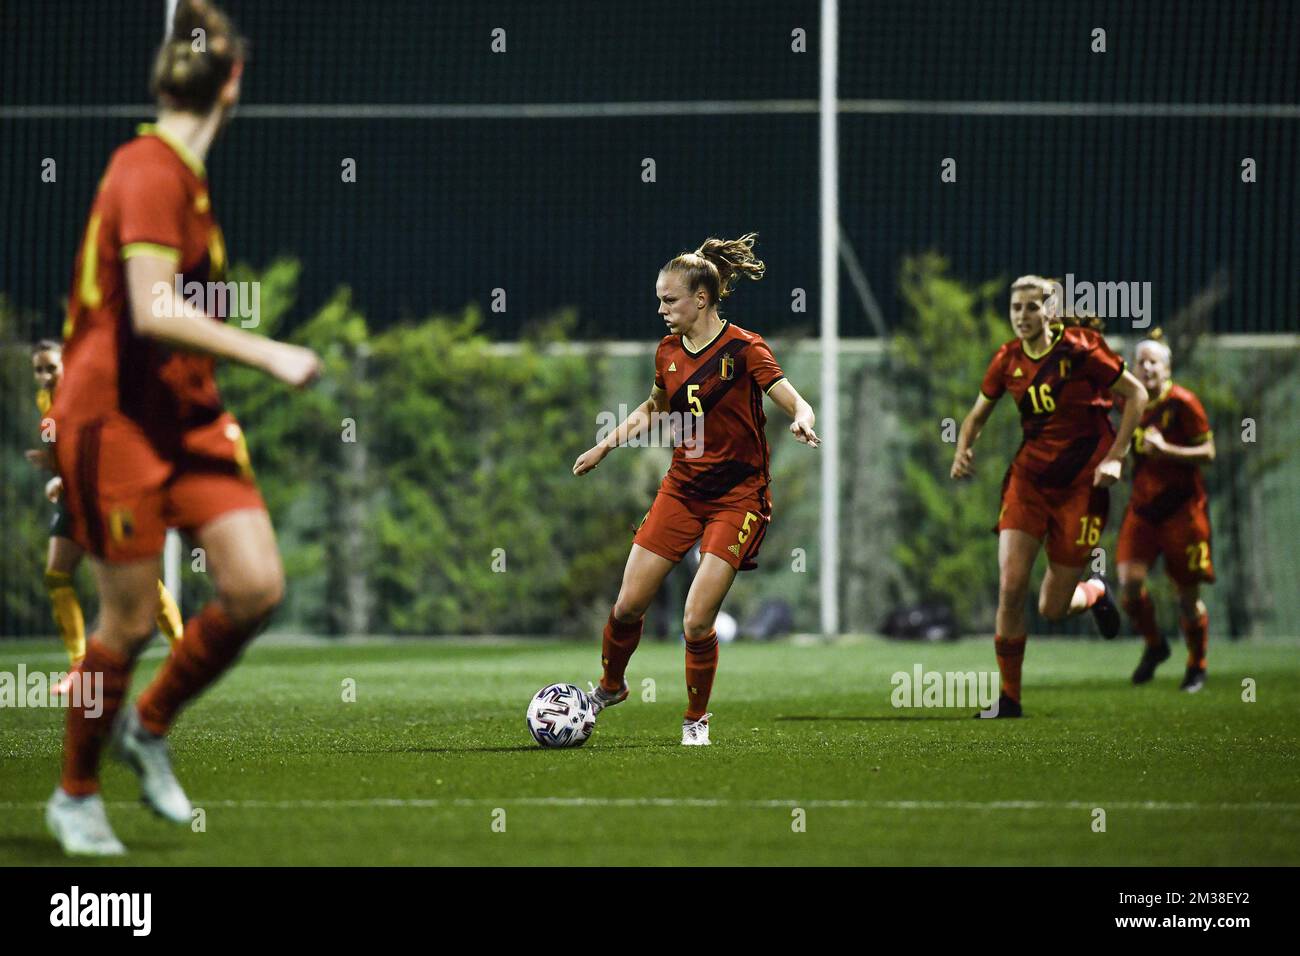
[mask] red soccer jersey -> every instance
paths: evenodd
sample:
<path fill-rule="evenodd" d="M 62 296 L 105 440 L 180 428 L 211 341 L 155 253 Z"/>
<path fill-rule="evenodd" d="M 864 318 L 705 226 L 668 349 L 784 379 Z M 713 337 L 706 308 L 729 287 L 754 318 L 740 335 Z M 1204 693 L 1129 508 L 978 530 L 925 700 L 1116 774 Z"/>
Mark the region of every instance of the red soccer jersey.
<path fill-rule="evenodd" d="M 1180 446 L 1191 446 L 1209 441 L 1212 433 L 1205 410 L 1196 395 L 1187 389 L 1168 380 L 1160 393 L 1145 409 L 1134 438 L 1135 465 L 1133 490 L 1129 507 L 1145 520 L 1158 524 L 1188 505 L 1204 508 L 1207 501 L 1203 478 L 1198 464 L 1148 455 L 1144 446 L 1144 431 L 1155 426 L 1169 443 Z"/>
<path fill-rule="evenodd" d="M 204 167 L 184 146 L 153 126 L 143 125 L 138 137 L 116 149 L 101 180 L 77 257 L 65 328 L 64 371 L 55 402 L 55 420 L 85 421 L 117 410 L 138 423 L 160 448 L 174 447 L 186 430 L 211 422 L 222 412 L 212 358 L 172 348 L 134 333 L 126 293 L 125 260 L 142 253 L 172 260 L 183 283 L 221 281 L 227 261 L 222 234 L 213 217 Z"/>
<path fill-rule="evenodd" d="M 670 408 L 694 431 L 675 447 L 672 463 L 661 488 L 682 497 L 728 504 L 757 500 L 761 511 L 770 511 L 769 484 L 769 451 L 765 436 L 764 395 L 785 378 L 769 347 L 760 336 L 727 322 L 714 339 L 694 353 L 686 348 L 679 335 L 667 335 L 658 346 L 655 361 L 655 385 L 667 392 Z"/>
<path fill-rule="evenodd" d="M 1113 403 L 1107 391 L 1125 371 L 1125 361 L 1110 349 L 1099 332 L 1081 327 L 1058 327 L 1046 351 L 1036 357 L 1026 352 L 1019 338 L 1005 343 L 995 354 L 984 377 L 980 392 L 993 402 L 1009 391 L 1017 403 L 1021 419 L 1023 440 L 1011 467 L 1043 488 L 1068 487 L 1098 464 L 1110 447 L 1115 433 L 1107 414 Z"/>

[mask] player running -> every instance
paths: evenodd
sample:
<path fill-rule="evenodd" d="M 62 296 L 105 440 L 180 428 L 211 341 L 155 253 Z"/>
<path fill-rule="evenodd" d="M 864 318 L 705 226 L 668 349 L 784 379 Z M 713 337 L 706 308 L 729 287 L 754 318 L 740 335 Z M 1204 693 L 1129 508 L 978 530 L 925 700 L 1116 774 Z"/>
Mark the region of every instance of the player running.
<path fill-rule="evenodd" d="M 1123 606 L 1146 645 L 1131 679 L 1135 685 L 1151 681 L 1157 666 L 1171 655 L 1170 647 L 1157 626 L 1154 606 L 1144 583 L 1150 569 L 1163 554 L 1167 572 L 1177 588 L 1181 627 L 1189 654 L 1181 691 L 1198 692 L 1205 683 L 1208 639 L 1208 611 L 1199 597 L 1200 583 L 1214 583 L 1208 502 L 1200 465 L 1214 461 L 1215 448 L 1208 418 L 1197 396 L 1171 379 L 1171 351 L 1158 330 L 1138 344 L 1135 353 L 1138 375 L 1153 398 L 1144 411 L 1134 437 L 1134 486 L 1119 534 L 1117 557 Z"/>
<path fill-rule="evenodd" d="M 699 541 L 702 558 L 686 598 L 683 621 L 688 702 L 682 726 L 682 745 L 709 745 L 708 703 L 719 657 L 714 622 L 737 571 L 753 569 L 771 517 L 769 458 L 762 401 L 765 393 L 794 420 L 789 428 L 797 441 L 817 447 L 814 411 L 785 377 L 763 337 L 733 325 L 719 314 L 719 302 L 730 294 L 738 277 L 761 280 L 766 267 L 753 254 L 755 233 L 734 240 L 708 239 L 694 252 L 679 254 L 661 269 L 656 284 L 659 311 L 669 330 L 656 351 L 654 383 L 649 397 L 610 434 L 577 458 L 572 471 L 580 476 L 594 469 L 613 448 L 626 443 L 653 426 L 652 415 L 672 412 L 677 424 L 672 461 L 654 501 L 635 534 L 619 594 L 602 635 L 603 676 L 591 692 L 596 712 L 627 699 L 626 667 L 641 638 L 644 614 L 667 574 Z"/>
<path fill-rule="evenodd" d="M 60 504 L 63 488 L 61 478 L 56 475 L 45 484 L 45 496 L 54 505 L 44 578 L 55 622 L 70 659 L 70 670 L 55 688 L 55 694 L 68 695 L 85 653 L 84 616 L 73 585 L 73 576 L 85 552 L 72 538 L 68 511 Z M 36 343 L 32 351 L 33 372 L 37 387 L 36 403 L 44 422 L 50 410 L 62 370 L 62 344 L 46 338 Z M 162 581 L 158 580 L 159 608 L 156 623 L 173 650 L 181 638 L 183 627 L 179 609 Z M 41 449 L 27 452 L 28 460 L 41 467 L 54 467 L 49 454 Z"/>
<path fill-rule="evenodd" d="M 1032 566 L 1045 539 L 1049 565 L 1040 589 L 1038 605 L 1041 615 L 1055 621 L 1090 608 L 1104 637 L 1117 635 L 1121 620 L 1102 576 L 1080 581 L 1081 572 L 1103 531 L 1108 517 L 1109 487 L 1120 477 L 1122 461 L 1147 400 L 1145 388 L 1106 343 L 1099 332 L 1055 318 L 1058 297 L 1051 282 L 1033 275 L 1019 278 L 1011 286 L 1010 321 L 1016 337 L 998 349 L 984 376 L 981 391 L 960 429 L 950 477 L 960 479 L 973 475 L 973 447 L 999 398 L 1008 391 L 1017 402 L 1024 437 L 1004 480 L 998 523 L 1000 585 L 995 644 L 1002 689 L 996 706 L 975 716 L 990 718 L 1021 717 L 1021 673 L 1027 633 L 1023 614 Z M 1126 399 L 1118 433 L 1109 421 L 1110 391 Z"/>
<path fill-rule="evenodd" d="M 191 805 L 172 773 L 165 736 L 179 711 L 226 671 L 278 603 L 283 591 L 283 573 L 272 526 L 252 475 L 240 425 L 222 406 L 213 375 L 217 357 L 258 368 L 293 386 L 306 384 L 320 372 L 319 358 L 306 348 L 272 341 L 230 326 L 172 293 L 177 282 L 221 280 L 227 255 L 215 220 L 203 160 L 239 96 L 245 45 L 225 15 L 208 2 L 182 0 L 175 10 L 173 31 L 156 55 L 151 86 L 160 104 L 159 120 L 113 154 L 95 197 L 75 267 L 65 337 L 65 369 L 50 415 L 57 429 L 56 456 L 74 541 L 90 554 L 100 599 L 99 628 L 87 643 L 81 679 L 103 683 L 94 703 L 68 707 L 61 782 L 46 807 L 47 824 L 67 853 L 106 855 L 125 852 L 109 826 L 99 792 L 100 753 L 112 728 L 115 753 L 139 776 L 144 799 L 159 815 L 178 824 L 190 823 Z M 205 552 L 217 597 L 186 624 L 183 640 L 133 706 L 123 706 L 137 652 L 150 635 L 158 605 L 157 574 L 167 527 L 185 530 Z"/>

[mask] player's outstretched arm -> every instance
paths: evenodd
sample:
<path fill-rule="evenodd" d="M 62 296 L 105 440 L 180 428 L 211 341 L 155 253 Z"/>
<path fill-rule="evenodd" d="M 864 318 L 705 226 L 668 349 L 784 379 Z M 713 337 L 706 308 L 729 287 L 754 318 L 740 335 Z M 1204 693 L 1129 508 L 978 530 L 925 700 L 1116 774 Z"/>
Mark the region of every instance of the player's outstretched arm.
<path fill-rule="evenodd" d="M 170 260 L 157 256 L 142 255 L 129 258 L 125 264 L 128 298 L 133 329 L 139 335 L 192 351 L 204 353 L 259 369 L 295 387 L 306 385 L 319 376 L 321 368 L 320 358 L 310 349 L 270 339 L 212 320 L 190 304 L 176 299 L 173 288 L 175 267 Z"/>
<path fill-rule="evenodd" d="M 954 458 L 950 471 L 950 477 L 954 479 L 970 478 L 975 474 L 973 463 L 973 446 L 981 433 L 991 414 L 995 404 L 981 393 L 960 426 Z"/>
<path fill-rule="evenodd" d="M 815 448 L 820 444 L 820 440 L 816 434 L 814 428 L 816 417 L 812 408 L 787 379 L 783 379 L 768 393 L 773 401 L 793 419 L 790 429 L 796 440 Z"/>
<path fill-rule="evenodd" d="M 594 469 L 613 448 L 626 443 L 639 435 L 650 426 L 652 412 L 668 412 L 668 401 L 666 392 L 655 385 L 648 399 L 630 413 L 626 419 L 603 439 L 578 457 L 573 466 L 573 475 L 581 476 Z"/>
<path fill-rule="evenodd" d="M 1109 390 L 1125 399 L 1120 424 L 1114 441 L 1106 456 L 1095 468 L 1093 487 L 1107 487 L 1118 481 L 1121 475 L 1123 459 L 1128 450 L 1130 442 L 1148 402 L 1148 393 L 1140 381 L 1130 371 L 1125 370 Z"/>

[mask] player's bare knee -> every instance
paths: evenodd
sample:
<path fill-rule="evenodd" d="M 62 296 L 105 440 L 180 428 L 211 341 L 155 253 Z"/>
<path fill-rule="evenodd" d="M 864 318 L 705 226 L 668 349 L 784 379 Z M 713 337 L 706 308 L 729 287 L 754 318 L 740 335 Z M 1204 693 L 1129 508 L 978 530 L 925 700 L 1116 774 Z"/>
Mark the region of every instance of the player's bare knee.
<path fill-rule="evenodd" d="M 283 600 L 284 592 L 284 581 L 282 573 L 266 573 L 247 578 L 222 591 L 220 598 L 223 609 L 228 617 L 237 624 L 248 624 L 260 622 L 270 615 Z"/>
<path fill-rule="evenodd" d="M 1178 595 L 1178 602 L 1180 611 L 1184 617 L 1192 618 L 1197 617 L 1201 612 L 1202 608 L 1198 592 L 1194 590 L 1190 591 L 1180 589 Z"/>
<path fill-rule="evenodd" d="M 683 619 L 683 632 L 687 641 L 694 642 L 704 640 L 713 628 L 715 620 L 715 615 L 702 615 L 694 613 L 688 610 Z"/>
<path fill-rule="evenodd" d="M 622 623 L 632 623 L 644 617 L 648 606 L 647 602 L 635 601 L 620 594 L 613 608 L 613 615 L 616 620 Z"/>
<path fill-rule="evenodd" d="M 1038 605 L 1039 615 L 1051 621 L 1059 621 L 1068 616 L 1070 602 L 1068 598 L 1064 601 L 1054 600 L 1046 596 L 1040 595 Z"/>
<path fill-rule="evenodd" d="M 124 650 L 132 651 L 148 642 L 154 633 L 157 610 L 157 600 L 135 602 L 130 605 L 102 609 L 98 631 L 102 639 L 107 639 L 110 644 Z"/>
<path fill-rule="evenodd" d="M 1022 607 L 1028 594 L 1029 578 L 1016 575 L 1002 577 L 999 589 L 999 598 L 1002 608 L 1008 608 Z"/>

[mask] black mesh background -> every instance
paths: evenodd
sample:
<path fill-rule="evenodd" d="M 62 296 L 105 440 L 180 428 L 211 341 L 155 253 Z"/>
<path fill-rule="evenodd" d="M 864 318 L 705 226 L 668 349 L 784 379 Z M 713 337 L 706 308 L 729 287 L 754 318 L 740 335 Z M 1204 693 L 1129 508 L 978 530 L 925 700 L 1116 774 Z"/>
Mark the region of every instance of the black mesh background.
<path fill-rule="evenodd" d="M 708 235 L 758 230 L 770 277 L 737 298 L 737 316 L 768 332 L 816 324 L 816 125 L 818 4 L 764 0 L 748 4 L 301 2 L 229 1 L 226 6 L 254 46 L 240 115 L 208 161 L 216 205 L 233 257 L 259 265 L 284 252 L 305 262 L 303 311 L 345 282 L 376 326 L 402 316 L 487 302 L 493 288 L 507 289 L 509 312 L 488 317 L 493 334 L 514 336 L 526 320 L 576 305 L 584 335 L 654 338 L 652 283 L 659 263 Z M 841 95 L 850 111 L 865 101 L 904 100 L 903 112 L 844 114 L 841 129 L 842 220 L 889 323 L 897 322 L 896 271 L 902 254 L 934 247 L 972 280 L 1034 271 L 1100 281 L 1151 281 L 1158 321 L 1223 269 L 1232 291 L 1213 319 L 1218 331 L 1294 331 L 1300 276 L 1294 225 L 1300 212 L 1295 115 L 1143 118 L 926 114 L 935 101 L 1113 104 L 1294 104 L 1300 84 L 1300 6 L 1286 2 L 917 2 L 841 4 Z M 43 333 L 55 333 L 79 230 L 106 157 L 149 113 L 146 76 L 163 21 L 162 1 L 93 4 L 6 0 L 0 7 L 0 210 L 4 224 L 0 292 L 45 315 Z M 780 101 L 788 111 L 747 115 L 473 119 L 285 118 L 267 108 L 296 106 L 652 103 L 708 100 Z M 848 282 L 843 284 L 843 334 L 872 331 Z M 790 313 L 793 287 L 809 290 L 808 314 Z M 1107 54 L 1088 51 L 1093 26 L 1107 29 Z M 339 182 L 343 157 L 357 159 L 359 183 Z M 958 160 L 958 183 L 938 181 L 943 157 Z M 489 52 L 491 29 L 506 28 L 508 53 Z M 40 183 L 44 157 L 58 161 L 58 184 Z M 1240 182 L 1241 159 L 1257 160 L 1259 182 Z M 790 51 L 794 28 L 808 30 L 808 53 Z M 639 178 L 644 157 L 657 160 L 657 183 Z"/>

